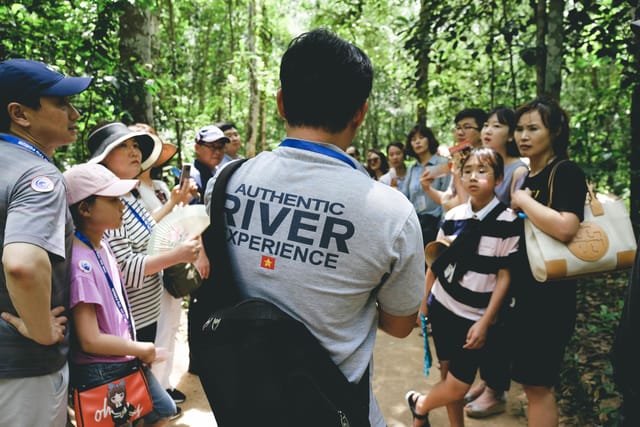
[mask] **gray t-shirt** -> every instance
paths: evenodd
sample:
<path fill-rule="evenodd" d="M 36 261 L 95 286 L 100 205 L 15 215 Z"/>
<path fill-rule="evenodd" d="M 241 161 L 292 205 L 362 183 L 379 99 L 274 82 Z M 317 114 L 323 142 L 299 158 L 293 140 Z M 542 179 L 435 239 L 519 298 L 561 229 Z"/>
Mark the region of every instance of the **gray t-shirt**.
<path fill-rule="evenodd" d="M 246 163 L 232 176 L 227 188 L 227 219 L 232 267 L 245 296 L 265 298 L 305 324 L 329 352 L 332 358 L 351 382 L 359 381 L 371 361 L 378 322 L 376 304 L 391 315 L 404 316 L 416 313 L 423 293 L 424 275 L 424 255 L 419 222 L 412 205 L 400 192 L 373 180 L 339 159 L 304 149 L 280 147 L 272 152 L 264 152 Z M 374 426 L 385 425 L 377 406 L 372 399 L 371 421 Z M 209 181 L 205 200 L 209 200 L 215 178 Z M 326 148 L 346 154 L 333 145 L 321 144 Z"/>
<path fill-rule="evenodd" d="M 68 263 L 70 259 L 73 234 L 73 225 L 66 201 L 66 189 L 62 175 L 55 165 L 33 153 L 6 141 L 0 136 L 0 208 L 0 311 L 18 315 L 9 297 L 1 259 L 6 245 L 12 243 L 27 243 L 40 247 L 49 253 L 49 257 L 52 267 L 52 289 L 51 293 L 52 307 L 59 306 L 68 307 L 69 291 Z M 57 345 L 43 346 L 23 337 L 9 324 L 0 318 L 0 378 L 18 378 L 45 375 L 61 369 L 66 362 L 68 351 L 68 328 L 66 341 Z"/>
<path fill-rule="evenodd" d="M 511 185 L 513 177 L 514 171 L 520 167 L 528 168 L 527 164 L 520 160 L 519 160 L 504 166 L 504 174 L 502 182 L 496 186 L 495 191 L 496 195 L 500 201 L 510 207 L 511 191 Z"/>

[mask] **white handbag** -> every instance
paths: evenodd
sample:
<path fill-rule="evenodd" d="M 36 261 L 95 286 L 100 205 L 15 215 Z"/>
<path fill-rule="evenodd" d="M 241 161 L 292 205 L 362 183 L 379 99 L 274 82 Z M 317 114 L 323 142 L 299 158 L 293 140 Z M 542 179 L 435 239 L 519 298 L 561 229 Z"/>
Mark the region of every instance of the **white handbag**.
<path fill-rule="evenodd" d="M 583 220 L 575 237 L 568 243 L 562 242 L 544 233 L 527 218 L 524 222 L 525 238 L 529 264 L 534 277 L 539 282 L 567 279 L 632 268 L 637 247 L 632 226 L 626 206 L 622 200 L 606 199 L 601 200 L 595 196 L 591 185 L 589 185 Z M 550 193 L 548 206 L 551 206 L 553 181 L 558 163 L 551 172 L 549 180 Z"/>

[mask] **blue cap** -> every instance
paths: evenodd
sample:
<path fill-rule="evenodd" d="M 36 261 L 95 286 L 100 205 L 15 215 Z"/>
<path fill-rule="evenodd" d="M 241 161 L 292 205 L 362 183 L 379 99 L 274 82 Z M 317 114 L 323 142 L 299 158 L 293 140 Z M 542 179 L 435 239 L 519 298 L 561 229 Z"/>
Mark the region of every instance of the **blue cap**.
<path fill-rule="evenodd" d="M 9 102 L 26 98 L 30 95 L 41 96 L 69 96 L 77 94 L 87 89 L 93 78 L 89 77 L 67 77 L 52 69 L 42 62 L 24 59 L 10 59 L 0 63 L 0 98 Z"/>

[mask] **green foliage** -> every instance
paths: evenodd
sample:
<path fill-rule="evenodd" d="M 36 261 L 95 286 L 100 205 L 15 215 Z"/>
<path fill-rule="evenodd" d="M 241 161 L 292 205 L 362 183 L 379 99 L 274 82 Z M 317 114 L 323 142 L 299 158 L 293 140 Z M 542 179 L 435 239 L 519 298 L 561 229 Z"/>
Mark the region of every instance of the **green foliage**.
<path fill-rule="evenodd" d="M 612 344 L 623 306 L 623 300 L 628 281 L 628 272 L 623 272 L 610 275 L 603 275 L 579 281 L 576 330 L 565 353 L 564 365 L 561 374 L 561 383 L 557 390 L 559 403 L 566 420 L 564 424 L 586 426 L 616 426 L 621 400 L 614 383 L 610 354 Z"/>
<path fill-rule="evenodd" d="M 371 56 L 375 69 L 374 87 L 366 120 L 355 141 L 361 152 L 370 147 L 384 148 L 392 140 L 402 141 L 417 120 L 425 119 L 444 145 L 452 142 L 450 131 L 455 113 L 465 107 L 477 106 L 488 109 L 497 104 L 516 106 L 535 97 L 537 49 L 533 3 L 510 0 L 422 0 L 416 3 L 399 0 L 292 0 L 285 3 L 268 0 L 256 0 L 256 61 L 266 149 L 275 147 L 285 132 L 275 104 L 280 58 L 292 36 L 321 25 L 354 42 Z M 192 159 L 194 131 L 201 126 L 224 119 L 234 121 L 242 134 L 249 112 L 248 66 L 251 55 L 246 46 L 248 0 L 65 0 L 49 1 L 0 2 L 0 58 L 25 57 L 50 63 L 67 75 L 94 75 L 93 87 L 72 101 L 82 113 L 79 142 L 56 152 L 55 161 L 62 169 L 89 157 L 84 142 L 91 127 L 104 120 L 131 120 L 125 96 L 132 82 L 142 79 L 154 102 L 154 125 L 163 137 L 180 145 L 181 151 L 176 163 Z M 565 4 L 562 104 L 572 116 L 572 156 L 601 190 L 627 196 L 632 174 L 631 165 L 631 89 L 640 79 L 640 70 L 633 62 L 640 45 L 634 44 L 628 23 L 636 2 L 579 0 Z M 596 419 L 600 425 L 614 425 L 618 399 L 611 380 L 608 350 L 619 313 L 624 277 L 607 277 L 581 285 L 577 333 L 568 350 L 560 395 L 562 408 L 575 425 L 587 425 Z M 125 71 L 119 49 L 120 35 L 119 19 L 128 6 L 152 13 L 152 64 L 135 64 L 131 71 Z"/>
<path fill-rule="evenodd" d="M 256 33 L 258 82 L 265 116 L 262 128 L 269 147 L 276 145 L 285 131 L 273 96 L 278 87 L 278 61 L 291 37 L 309 28 L 324 26 L 355 42 L 371 56 L 376 71 L 368 115 L 355 143 L 363 152 L 370 147 L 384 148 L 390 141 L 404 141 L 408 129 L 423 115 L 442 143 L 450 144 L 452 119 L 458 110 L 475 105 L 487 109 L 498 104 L 516 106 L 535 96 L 535 23 L 532 5 L 512 0 L 424 0 L 412 6 L 401 0 L 295 0 L 287 3 L 286 14 L 278 1 L 257 1 Z M 132 120 L 126 94 L 136 81 L 144 81 L 144 89 L 152 94 L 155 126 L 167 138 L 182 145 L 184 157 L 189 158 L 195 129 L 205 124 L 225 119 L 235 120 L 242 134 L 249 112 L 248 64 L 251 56 L 247 50 L 247 0 L 155 0 L 33 1 L 0 4 L 0 58 L 22 56 L 45 61 L 72 75 L 87 74 L 95 76 L 93 87 L 73 101 L 82 112 L 80 141 L 84 140 L 90 128 L 102 120 Z M 562 103 L 572 116 L 573 134 L 571 153 L 601 190 L 627 196 L 630 178 L 630 102 L 629 83 L 639 80 L 629 55 L 632 44 L 627 21 L 631 3 L 611 0 L 600 2 L 584 0 L 568 4 L 565 16 L 565 46 Z M 150 10 L 153 16 L 153 64 L 137 64 L 128 71 L 119 52 L 119 18 L 128 6 Z M 61 165 L 84 160 L 88 154 L 81 143 L 57 153 Z"/>

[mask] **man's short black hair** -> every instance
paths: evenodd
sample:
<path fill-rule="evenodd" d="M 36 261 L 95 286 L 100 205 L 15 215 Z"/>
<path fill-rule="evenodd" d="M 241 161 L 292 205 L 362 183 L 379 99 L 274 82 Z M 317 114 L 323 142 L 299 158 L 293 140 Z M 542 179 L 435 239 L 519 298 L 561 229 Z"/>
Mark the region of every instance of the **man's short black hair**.
<path fill-rule="evenodd" d="M 220 122 L 215 124 L 216 128 L 217 127 L 224 132 L 232 128 L 236 128 L 235 124 L 233 122 L 225 121 L 224 122 Z"/>
<path fill-rule="evenodd" d="M 371 91 L 373 78 L 373 69 L 370 59 L 362 50 L 325 29 L 316 29 L 302 34 L 291 41 L 281 61 L 280 77 L 282 96 L 285 118 L 290 126 L 305 126 L 321 128 L 332 133 L 345 129 L 349 122 L 366 101 Z"/>
<path fill-rule="evenodd" d="M 24 93 L 16 97 L 10 98 L 3 95 L 5 94 L 0 94 L 0 132 L 9 132 L 10 129 L 11 119 L 7 108 L 10 103 L 16 102 L 33 109 L 37 111 L 41 107 L 39 94 L 28 93 Z"/>
<path fill-rule="evenodd" d="M 487 113 L 483 110 L 479 108 L 468 108 L 462 110 L 455 116 L 454 123 L 458 123 L 461 120 L 469 117 L 475 119 L 478 129 L 482 128 L 487 119 Z"/>

